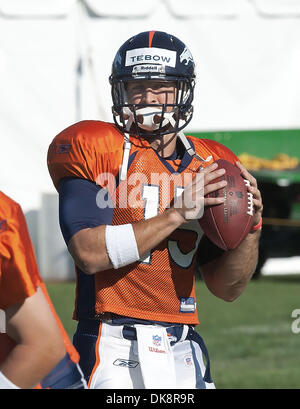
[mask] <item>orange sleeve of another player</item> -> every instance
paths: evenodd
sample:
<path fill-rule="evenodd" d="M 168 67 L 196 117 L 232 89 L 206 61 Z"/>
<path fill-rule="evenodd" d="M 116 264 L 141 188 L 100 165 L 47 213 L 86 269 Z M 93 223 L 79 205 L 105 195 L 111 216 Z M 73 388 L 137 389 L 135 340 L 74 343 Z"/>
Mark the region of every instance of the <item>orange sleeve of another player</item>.
<path fill-rule="evenodd" d="M 38 285 L 40 284 L 41 280 L 38 270 L 32 245 L 24 215 L 19 205 L 1 193 L 0 200 L 0 217 L 1 221 L 0 236 L 0 251 L 1 255 L 0 276 L 0 308 L 5 310 L 10 306 L 21 302 L 26 298 L 34 294 Z"/>
<path fill-rule="evenodd" d="M 123 154 L 123 136 L 112 124 L 99 121 L 82 121 L 67 128 L 55 137 L 49 148 L 47 160 L 49 172 L 55 187 L 58 190 L 59 181 L 65 177 L 76 177 L 90 180 L 102 186 L 99 175 L 108 174 L 113 174 L 114 176 L 118 173 Z"/>
<path fill-rule="evenodd" d="M 40 276 L 27 226 L 26 219 L 20 206 L 12 200 L 0 192 L 0 309 L 4 310 L 13 305 L 20 303 L 29 297 L 36 293 L 37 286 L 41 288 L 60 329 L 61 334 L 67 351 L 73 361 L 77 363 L 79 360 L 79 355 L 70 340 L 55 310 L 46 288 Z M 8 352 L 14 345 L 6 334 L 1 334 L 0 343 L 0 348 L 3 347 L 2 360 L 6 355 L 4 352 L 4 347 Z"/>

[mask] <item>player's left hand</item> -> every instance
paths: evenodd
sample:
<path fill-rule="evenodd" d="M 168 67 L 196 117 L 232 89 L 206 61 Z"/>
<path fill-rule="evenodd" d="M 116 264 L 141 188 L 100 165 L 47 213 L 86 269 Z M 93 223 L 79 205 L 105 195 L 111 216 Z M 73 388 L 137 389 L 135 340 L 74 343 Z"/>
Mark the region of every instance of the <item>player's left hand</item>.
<path fill-rule="evenodd" d="M 247 187 L 249 192 L 252 193 L 253 197 L 254 216 L 253 219 L 253 226 L 257 225 L 259 223 L 262 216 L 263 208 L 262 198 L 261 193 L 258 187 L 257 181 L 254 176 L 250 174 L 244 166 L 238 161 L 237 160 L 236 165 L 241 171 L 241 175 L 250 182 L 250 186 Z"/>

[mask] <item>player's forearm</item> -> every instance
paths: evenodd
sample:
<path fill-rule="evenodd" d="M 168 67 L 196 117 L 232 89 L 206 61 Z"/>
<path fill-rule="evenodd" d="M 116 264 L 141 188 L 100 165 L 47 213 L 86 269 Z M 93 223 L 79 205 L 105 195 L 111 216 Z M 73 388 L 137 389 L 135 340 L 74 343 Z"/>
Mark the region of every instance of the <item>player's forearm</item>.
<path fill-rule="evenodd" d="M 260 234 L 260 230 L 253 233 L 249 234 L 237 249 L 225 252 L 222 256 L 215 260 L 206 264 L 202 269 L 204 279 L 208 288 L 214 295 L 227 301 L 233 301 L 241 295 L 254 272 L 257 264 L 258 256 L 258 246 Z"/>
<path fill-rule="evenodd" d="M 133 226 L 140 256 L 144 255 L 147 252 L 155 247 L 163 240 L 167 237 L 177 228 L 185 221 L 175 209 L 172 208 L 167 210 L 163 213 L 151 219 L 145 220 L 139 223 L 134 224 Z"/>
<path fill-rule="evenodd" d="M 0 370 L 12 383 L 22 388 L 30 388 L 34 386 L 53 369 L 53 368 L 64 356 L 66 352 L 64 343 L 58 326 L 55 318 L 52 314 L 50 307 L 41 288 L 38 287 L 36 292 L 31 296 L 26 298 L 22 303 L 12 305 L 5 310 L 6 314 L 6 330 L 7 334 L 15 345 L 9 352 L 4 361 L 1 363 Z"/>
<path fill-rule="evenodd" d="M 54 368 L 58 361 L 56 354 L 52 354 L 43 344 L 37 345 L 18 344 L 13 349 L 8 356 L 0 366 L 0 370 L 8 380 L 20 388 L 29 389 L 34 387 Z"/>
<path fill-rule="evenodd" d="M 110 259 L 108 255 L 105 237 L 105 232 L 106 226 L 99 226 L 95 228 L 83 229 L 73 236 L 69 243 L 69 250 L 76 264 L 87 274 L 93 274 L 100 271 L 104 271 L 113 267 Z M 140 257 L 155 247 L 185 221 L 176 210 L 171 208 L 155 217 L 137 222 L 132 224 L 138 251 Z"/>

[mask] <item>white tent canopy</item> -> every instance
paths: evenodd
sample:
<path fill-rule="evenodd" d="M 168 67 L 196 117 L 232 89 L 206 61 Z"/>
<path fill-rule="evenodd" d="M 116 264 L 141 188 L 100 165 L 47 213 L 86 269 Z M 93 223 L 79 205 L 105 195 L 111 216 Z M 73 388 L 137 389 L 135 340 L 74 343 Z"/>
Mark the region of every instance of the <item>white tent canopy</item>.
<path fill-rule="evenodd" d="M 285 18 L 292 17 L 300 17 L 300 0 L 250 0 L 253 2 L 256 9 L 262 16 L 267 17 L 282 17 L 280 18 L 287 17 Z"/>
<path fill-rule="evenodd" d="M 7 18 L 59 18 L 66 17 L 70 12 L 71 8 L 75 6 L 78 0 L 0 0 L 0 11 L 3 16 Z"/>
<path fill-rule="evenodd" d="M 1 186 L 27 209 L 39 207 L 41 192 L 54 192 L 46 167 L 47 148 L 53 137 L 66 126 L 81 119 L 91 118 L 111 121 L 111 101 L 108 81 L 112 60 L 118 47 L 130 36 L 138 32 L 148 30 L 164 30 L 177 36 L 189 46 L 197 63 L 198 79 L 195 94 L 195 114 L 189 130 L 220 130 L 300 127 L 300 57 L 299 53 L 300 27 L 298 16 L 300 0 L 185 0 L 158 0 L 150 2 L 131 0 L 130 4 L 121 0 L 108 1 L 90 0 L 0 0 L 0 77 L 1 85 L 0 108 L 0 124 L 3 156 L 2 161 Z M 261 13 L 272 14 L 277 18 L 263 18 Z M 294 16 L 286 19 L 286 13 Z"/>

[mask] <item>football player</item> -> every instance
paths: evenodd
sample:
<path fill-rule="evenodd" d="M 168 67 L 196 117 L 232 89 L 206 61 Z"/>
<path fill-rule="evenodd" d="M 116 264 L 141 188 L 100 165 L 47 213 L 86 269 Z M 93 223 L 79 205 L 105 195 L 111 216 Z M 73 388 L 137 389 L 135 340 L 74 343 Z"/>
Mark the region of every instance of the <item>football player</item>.
<path fill-rule="evenodd" d="M 253 229 L 238 248 L 229 252 L 224 252 L 214 246 L 204 235 L 198 223 L 205 207 L 220 204 L 225 200 L 219 197 L 208 198 L 204 196 L 225 186 L 227 182 L 214 180 L 225 173 L 214 163 L 219 157 L 236 164 L 237 158 L 230 150 L 218 143 L 184 135 L 183 130 L 192 119 L 195 78 L 195 66 L 191 52 L 179 39 L 164 32 L 150 31 L 133 36 L 120 47 L 113 62 L 110 80 L 112 95 L 114 124 L 88 120 L 70 126 L 55 137 L 48 150 L 48 168 L 54 184 L 59 194 L 61 231 L 76 265 L 77 284 L 74 317 L 79 322 L 73 340 L 81 356 L 80 364 L 91 388 L 213 388 L 208 353 L 203 340 L 194 328 L 198 323 L 194 282 L 195 261 L 198 255 L 206 285 L 216 296 L 228 301 L 234 300 L 242 293 L 256 267 L 262 205 L 261 196 L 255 179 L 238 163 L 242 173 L 250 182 L 249 190 L 252 194 L 255 211 Z"/>
<path fill-rule="evenodd" d="M 59 389 L 86 389 L 86 383 L 78 363 L 80 357 L 69 339 L 55 311 L 39 273 L 35 258 L 24 215 L 20 206 L 6 195 L 0 191 L 0 312 L 0 389 L 36 388 Z"/>

